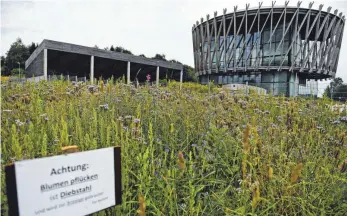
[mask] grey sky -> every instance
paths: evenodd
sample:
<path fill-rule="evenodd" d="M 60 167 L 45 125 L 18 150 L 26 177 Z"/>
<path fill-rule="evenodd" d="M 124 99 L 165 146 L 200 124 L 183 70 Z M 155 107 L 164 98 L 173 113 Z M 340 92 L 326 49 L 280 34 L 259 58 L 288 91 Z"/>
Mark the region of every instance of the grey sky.
<path fill-rule="evenodd" d="M 193 54 L 191 28 L 194 23 L 202 17 L 206 18 L 206 14 L 212 15 L 215 10 L 221 15 L 223 8 L 227 8 L 229 12 L 233 11 L 233 6 L 238 5 L 239 9 L 244 9 L 246 3 L 250 3 L 252 7 L 257 7 L 259 1 L 251 0 L 142 0 L 93 1 L 51 0 L 49 1 L 1 1 L 1 55 L 5 54 L 17 37 L 21 37 L 25 45 L 34 42 L 40 43 L 44 38 L 88 46 L 97 45 L 101 48 L 113 46 L 122 46 L 130 50 L 135 54 L 144 54 L 148 56 L 153 56 L 157 53 L 165 53 L 168 59 L 174 59 L 193 66 Z M 337 75 L 347 82 L 347 63 L 346 59 L 347 55 L 347 28 L 346 26 L 340 57 Z M 319 4 L 324 4 L 324 12 L 329 5 L 333 10 L 337 9 L 347 16 L 347 0 L 340 0 L 318 1 L 314 2 L 314 8 L 318 8 Z M 310 1 L 304 0 L 301 6 L 307 8 Z M 271 6 L 271 1 L 264 0 L 263 6 Z M 275 2 L 277 6 L 284 5 L 284 0 Z M 298 1 L 291 1 L 289 6 L 295 6 Z"/>

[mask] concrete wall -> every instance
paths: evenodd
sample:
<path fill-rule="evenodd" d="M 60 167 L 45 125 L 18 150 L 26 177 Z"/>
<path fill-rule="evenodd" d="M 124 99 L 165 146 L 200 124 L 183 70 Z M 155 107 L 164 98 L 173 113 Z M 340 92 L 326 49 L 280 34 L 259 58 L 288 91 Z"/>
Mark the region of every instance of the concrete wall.
<path fill-rule="evenodd" d="M 44 51 L 42 50 L 26 69 L 26 77 L 28 78 L 32 78 L 34 76 L 43 76 L 44 72 L 43 71 L 43 63 L 44 65 L 43 59 Z"/>
<path fill-rule="evenodd" d="M 265 89 L 258 87 L 242 84 L 227 84 L 222 86 L 222 89 L 232 94 L 247 94 L 251 91 L 254 91 L 261 95 L 266 95 L 267 93 L 266 89 Z"/>

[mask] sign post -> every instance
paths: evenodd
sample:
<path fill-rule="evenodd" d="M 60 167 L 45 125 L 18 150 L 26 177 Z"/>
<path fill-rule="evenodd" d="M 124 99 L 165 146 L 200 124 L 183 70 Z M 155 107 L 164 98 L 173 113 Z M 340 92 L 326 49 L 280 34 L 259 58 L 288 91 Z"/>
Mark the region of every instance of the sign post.
<path fill-rule="evenodd" d="M 19 161 L 6 167 L 6 177 L 7 193 L 10 215 L 69 215 L 86 215 L 117 205 L 121 203 L 121 156 L 120 147 L 111 148 L 107 148 L 50 157 L 28 160 Z"/>

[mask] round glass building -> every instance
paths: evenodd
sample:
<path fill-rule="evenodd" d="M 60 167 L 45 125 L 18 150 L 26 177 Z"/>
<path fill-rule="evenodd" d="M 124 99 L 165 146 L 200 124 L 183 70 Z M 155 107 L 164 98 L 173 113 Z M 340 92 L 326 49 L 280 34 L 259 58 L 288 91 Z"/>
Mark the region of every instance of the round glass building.
<path fill-rule="evenodd" d="M 319 9 L 313 9 L 313 3 L 309 4 L 308 8 L 301 8 L 301 1 L 294 7 L 289 7 L 287 0 L 284 6 L 278 7 L 273 3 L 271 7 L 264 7 L 259 2 L 259 7 L 250 9 L 248 3 L 245 10 L 238 11 L 236 6 L 231 14 L 225 8 L 222 15 L 217 17 L 217 11 L 212 18 L 207 14 L 206 21 L 202 18 L 192 29 L 195 69 L 199 76 L 200 83 L 211 81 L 218 84 L 245 83 L 263 88 L 275 95 L 296 96 L 300 94 L 314 94 L 318 90 L 317 80 L 334 78 L 337 68 L 345 21 L 344 16 L 336 10 L 332 14 L 330 6 L 323 12 L 323 5 L 319 5 Z"/>

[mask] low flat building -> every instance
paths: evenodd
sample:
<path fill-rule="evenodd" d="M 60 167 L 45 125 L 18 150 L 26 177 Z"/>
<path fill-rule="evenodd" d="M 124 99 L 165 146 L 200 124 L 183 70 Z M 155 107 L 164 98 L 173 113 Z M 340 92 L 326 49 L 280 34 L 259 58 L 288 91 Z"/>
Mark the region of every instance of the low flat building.
<path fill-rule="evenodd" d="M 149 73 L 151 76 L 151 81 L 155 81 L 158 85 L 160 79 L 168 79 L 182 81 L 183 77 L 183 65 L 178 63 L 154 59 L 147 58 L 139 56 L 89 47 L 73 44 L 49 40 L 45 39 L 31 55 L 25 63 L 26 78 L 41 77 L 47 80 L 50 76 L 57 75 L 61 75 L 70 77 L 83 78 L 92 82 L 96 79 L 100 78 L 107 79 L 113 77 L 117 79 L 124 76 L 128 83 L 137 79 L 139 82 L 144 81 Z"/>

